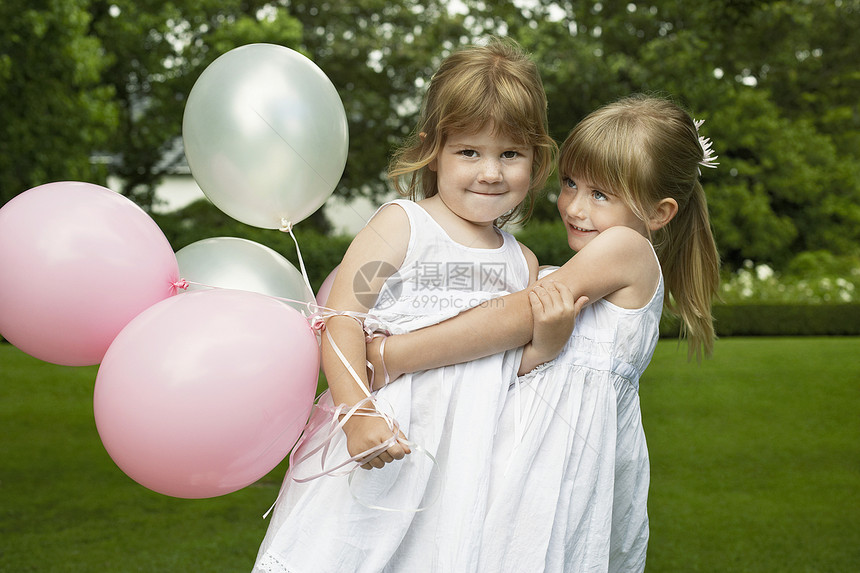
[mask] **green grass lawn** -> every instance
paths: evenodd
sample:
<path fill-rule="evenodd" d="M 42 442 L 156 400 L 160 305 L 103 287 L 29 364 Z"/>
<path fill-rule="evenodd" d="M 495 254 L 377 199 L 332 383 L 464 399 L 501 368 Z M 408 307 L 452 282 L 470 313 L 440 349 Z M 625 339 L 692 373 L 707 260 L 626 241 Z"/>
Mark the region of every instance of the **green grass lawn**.
<path fill-rule="evenodd" d="M 652 526 L 647 573 L 700 571 L 721 572 L 844 572 L 860 570 L 860 338 L 757 339 L 720 339 L 714 358 L 699 365 L 686 362 L 684 349 L 669 341 L 661 342 L 640 389 L 652 463 L 650 510 Z M 137 485 L 115 466 L 101 445 L 92 416 L 92 393 L 96 367 L 74 368 L 48 364 L 27 356 L 7 344 L 0 344 L 0 571 L 79 572 L 220 572 L 249 571 L 267 523 L 261 517 L 274 499 L 285 469 L 283 464 L 255 485 L 217 499 L 189 500 L 166 497 Z"/>
<path fill-rule="evenodd" d="M 4 343 L 0 347 L 0 571 L 21 572 L 220 572 L 249 571 L 268 523 L 261 517 L 273 502 L 286 467 L 279 467 L 254 485 L 220 498 L 197 500 L 176 499 L 155 493 L 135 483 L 118 469 L 103 448 L 96 429 L 92 411 L 92 396 L 97 367 L 58 367 L 35 359 Z"/>
<path fill-rule="evenodd" d="M 651 456 L 652 474 L 649 510 L 652 523 L 647 572 L 860 572 L 860 338 L 731 338 L 718 341 L 714 357 L 700 365 L 686 363 L 676 343 L 662 341 L 640 385 L 643 416 Z"/>

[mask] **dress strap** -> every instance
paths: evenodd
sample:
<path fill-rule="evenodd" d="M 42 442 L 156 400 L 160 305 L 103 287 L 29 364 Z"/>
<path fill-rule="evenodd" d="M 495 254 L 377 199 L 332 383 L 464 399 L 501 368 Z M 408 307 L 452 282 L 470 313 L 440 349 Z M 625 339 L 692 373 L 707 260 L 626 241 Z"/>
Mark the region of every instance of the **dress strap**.
<path fill-rule="evenodd" d="M 396 199 L 384 203 L 378 207 L 371 217 L 368 220 L 368 222 L 374 218 L 381 210 L 391 205 L 399 205 L 406 213 L 411 225 L 414 225 L 423 212 L 424 216 L 430 217 L 427 213 L 412 200 L 402 199 Z"/>

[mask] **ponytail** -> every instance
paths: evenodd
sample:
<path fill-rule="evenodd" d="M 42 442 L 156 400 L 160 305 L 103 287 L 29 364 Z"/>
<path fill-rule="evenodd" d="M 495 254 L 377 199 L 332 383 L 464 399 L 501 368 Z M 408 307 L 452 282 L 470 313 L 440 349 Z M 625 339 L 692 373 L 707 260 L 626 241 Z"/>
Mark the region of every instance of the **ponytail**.
<path fill-rule="evenodd" d="M 710 226 L 705 194 L 700 182 L 696 180 L 687 204 L 681 207 L 678 214 L 665 228 L 666 236 L 657 246 L 659 257 L 663 264 L 664 279 L 668 293 L 666 307 L 668 311 L 680 317 L 682 321 L 682 334 L 688 338 L 688 358 L 700 360 L 703 352 L 707 358 L 712 354 L 715 337 L 711 307 L 712 300 L 717 295 L 719 284 L 719 257 Z"/>

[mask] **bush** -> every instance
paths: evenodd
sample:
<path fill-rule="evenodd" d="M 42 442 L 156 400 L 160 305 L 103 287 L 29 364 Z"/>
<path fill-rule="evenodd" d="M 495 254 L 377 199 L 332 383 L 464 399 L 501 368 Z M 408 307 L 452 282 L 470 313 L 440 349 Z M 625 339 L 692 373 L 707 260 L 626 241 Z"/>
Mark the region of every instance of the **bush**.
<path fill-rule="evenodd" d="M 525 225 L 525 227 L 515 232 L 517 239 L 528 247 L 536 256 L 541 265 L 552 265 L 561 266 L 570 259 L 573 254 L 568 245 L 565 227 L 560 220 L 548 221 L 542 221 L 532 220 Z"/>
<path fill-rule="evenodd" d="M 721 300 L 729 304 L 740 303 L 790 303 L 813 304 L 849 303 L 857 300 L 857 295 L 860 290 L 860 261 L 851 257 L 837 258 L 826 252 L 800 253 L 783 273 L 776 272 L 766 264 L 757 264 L 748 260 L 734 273 L 723 276 L 720 292 Z"/>
<path fill-rule="evenodd" d="M 720 293 L 722 303 L 714 306 L 715 326 L 718 336 L 797 335 L 860 335 L 860 305 L 856 299 L 860 287 L 860 261 L 855 257 L 837 257 L 825 252 L 799 253 L 782 275 L 766 265 L 747 261 L 734 273 L 724 273 Z M 298 256 L 291 236 L 275 230 L 254 228 L 229 218 L 207 201 L 199 201 L 178 212 L 154 217 L 175 250 L 208 237 L 237 237 L 254 241 L 274 249 L 298 267 Z M 312 287 L 316 290 L 328 275 L 341 261 L 352 239 L 348 236 L 329 236 L 312 225 L 299 224 L 293 231 L 299 244 Z M 542 265 L 562 265 L 572 256 L 563 223 L 558 219 L 550 221 L 533 220 L 515 231 L 516 237 L 533 251 Z M 677 319 L 666 315 L 661 324 L 661 337 L 677 337 L 680 329 Z"/>
<path fill-rule="evenodd" d="M 313 230 L 305 231 L 298 229 L 294 231 L 299 245 L 302 251 L 302 255 L 309 279 L 314 289 L 317 290 L 323 281 L 334 268 L 341 263 L 343 257 L 352 240 L 352 236 L 337 236 L 329 237 Z M 288 235 L 281 233 L 285 239 L 289 239 L 289 245 L 284 246 L 280 252 L 298 268 L 298 258 L 294 244 Z"/>
<path fill-rule="evenodd" d="M 289 234 L 277 230 L 252 227 L 239 222 L 228 217 L 207 201 L 200 200 L 177 212 L 165 215 L 158 215 L 154 217 L 175 251 L 195 242 L 211 237 L 234 237 L 253 241 L 273 249 L 299 268 L 298 257 L 294 241 Z M 352 239 L 348 236 L 329 236 L 310 225 L 299 223 L 293 230 L 301 251 L 311 285 L 315 292 L 327 276 L 341 261 Z"/>
<path fill-rule="evenodd" d="M 719 305 L 714 307 L 715 325 L 719 336 L 743 336 L 758 335 L 762 336 L 831 335 L 860 335 L 860 304 L 787 305 L 752 304 L 754 305 Z"/>
<path fill-rule="evenodd" d="M 714 323 L 717 336 L 803 336 L 826 335 L 860 335 L 860 303 L 850 304 L 742 304 L 732 305 L 718 304 L 713 307 Z M 672 316 L 664 315 L 660 328 L 661 337 L 678 337 L 680 331 L 678 319 Z"/>

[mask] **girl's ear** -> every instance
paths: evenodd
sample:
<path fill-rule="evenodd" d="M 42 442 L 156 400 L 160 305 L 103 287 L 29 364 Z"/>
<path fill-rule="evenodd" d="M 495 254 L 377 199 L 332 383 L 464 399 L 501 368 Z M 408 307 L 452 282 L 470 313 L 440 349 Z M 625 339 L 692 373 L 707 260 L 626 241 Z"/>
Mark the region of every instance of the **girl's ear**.
<path fill-rule="evenodd" d="M 659 202 L 652 214 L 648 222 L 649 228 L 652 231 L 656 231 L 660 229 L 670 222 L 674 218 L 678 211 L 678 205 L 675 199 L 669 198 L 665 198 Z"/>

